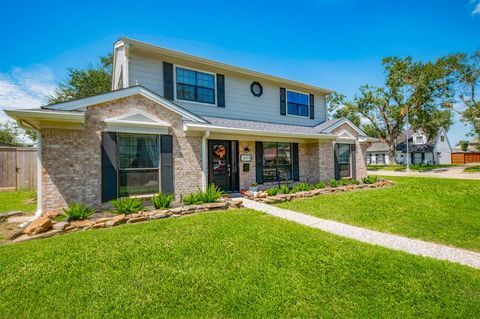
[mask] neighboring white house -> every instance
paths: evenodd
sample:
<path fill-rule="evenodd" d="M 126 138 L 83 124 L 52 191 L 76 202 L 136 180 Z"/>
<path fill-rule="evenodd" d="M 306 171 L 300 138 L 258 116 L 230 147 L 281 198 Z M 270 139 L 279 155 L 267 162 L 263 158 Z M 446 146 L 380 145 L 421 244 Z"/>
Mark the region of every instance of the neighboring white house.
<path fill-rule="evenodd" d="M 433 138 L 429 139 L 427 135 L 420 131 L 410 131 L 409 138 L 409 151 L 410 155 L 409 159 L 411 164 L 451 164 L 451 157 L 452 149 L 445 129 L 441 128 Z M 391 164 L 395 163 L 390 159 L 388 145 L 382 141 L 377 143 L 373 143 L 367 150 L 367 164 Z M 407 159 L 407 155 L 406 151 L 407 147 L 406 138 L 406 132 L 397 139 L 397 154 L 395 162 L 401 164 L 405 164 Z"/>

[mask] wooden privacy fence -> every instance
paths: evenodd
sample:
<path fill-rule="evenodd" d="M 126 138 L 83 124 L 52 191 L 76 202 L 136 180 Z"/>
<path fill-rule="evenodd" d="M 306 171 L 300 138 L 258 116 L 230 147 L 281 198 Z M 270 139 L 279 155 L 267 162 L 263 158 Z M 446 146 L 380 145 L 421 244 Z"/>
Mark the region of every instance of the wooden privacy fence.
<path fill-rule="evenodd" d="M 7 191 L 23 189 L 35 189 L 37 181 L 37 171 L 36 167 L 37 155 L 37 148 L 17 147 L 0 147 L 0 191 Z"/>
<path fill-rule="evenodd" d="M 460 152 L 456 153 L 451 153 L 452 159 L 452 164 L 462 164 L 475 163 L 480 162 L 480 153 L 477 153 Z"/>

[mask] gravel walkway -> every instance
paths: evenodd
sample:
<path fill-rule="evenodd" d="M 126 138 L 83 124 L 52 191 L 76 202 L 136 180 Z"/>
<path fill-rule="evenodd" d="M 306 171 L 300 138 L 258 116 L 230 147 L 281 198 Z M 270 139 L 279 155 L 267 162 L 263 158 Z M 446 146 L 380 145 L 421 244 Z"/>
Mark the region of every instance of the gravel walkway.
<path fill-rule="evenodd" d="M 329 220 L 319 218 L 284 209 L 247 199 L 241 198 L 245 207 L 262 212 L 291 221 L 327 232 L 363 242 L 409 253 L 457 263 L 480 269 L 480 253 L 428 242 L 380 232 L 367 229 Z"/>

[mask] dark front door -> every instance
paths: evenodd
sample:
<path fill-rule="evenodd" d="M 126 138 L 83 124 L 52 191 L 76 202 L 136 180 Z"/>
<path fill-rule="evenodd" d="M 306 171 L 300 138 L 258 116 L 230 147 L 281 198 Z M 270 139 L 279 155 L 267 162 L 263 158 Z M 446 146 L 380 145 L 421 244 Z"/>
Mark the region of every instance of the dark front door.
<path fill-rule="evenodd" d="M 236 142 L 228 141 L 209 141 L 209 183 L 212 183 L 218 186 L 225 191 L 233 191 L 238 190 L 238 180 L 237 176 L 238 172 L 236 155 L 237 157 Z"/>

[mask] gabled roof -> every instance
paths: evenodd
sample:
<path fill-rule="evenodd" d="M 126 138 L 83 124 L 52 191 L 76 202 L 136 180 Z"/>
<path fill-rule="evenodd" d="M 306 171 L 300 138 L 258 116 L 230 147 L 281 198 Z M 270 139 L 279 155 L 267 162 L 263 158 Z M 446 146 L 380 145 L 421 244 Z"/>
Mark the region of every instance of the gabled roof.
<path fill-rule="evenodd" d="M 135 95 L 140 95 L 157 103 L 160 104 L 170 110 L 181 115 L 191 121 L 204 123 L 205 121 L 199 116 L 187 110 L 175 103 L 158 95 L 142 86 L 133 86 L 128 88 L 113 91 L 67 102 L 66 102 L 44 106 L 41 108 L 46 110 L 69 111 L 85 110 L 89 106 Z"/>
<path fill-rule="evenodd" d="M 347 124 L 359 134 L 359 136 L 366 137 L 367 135 L 366 133 L 348 119 L 346 118 L 338 118 L 340 119 L 336 119 L 328 120 L 320 124 L 315 127 L 319 132 L 324 133 L 330 133 L 335 129 L 344 124 Z"/>

